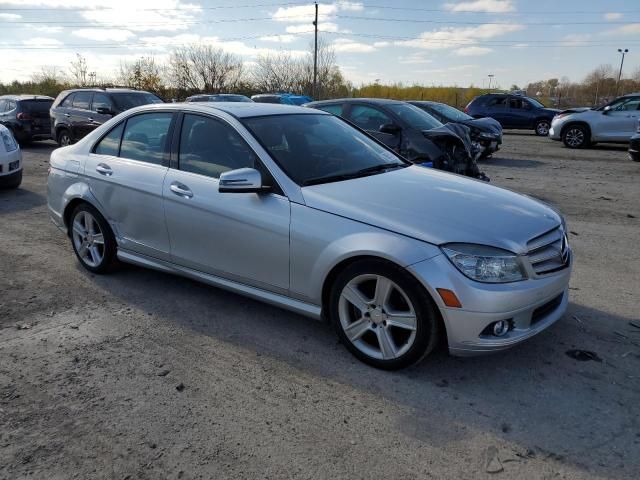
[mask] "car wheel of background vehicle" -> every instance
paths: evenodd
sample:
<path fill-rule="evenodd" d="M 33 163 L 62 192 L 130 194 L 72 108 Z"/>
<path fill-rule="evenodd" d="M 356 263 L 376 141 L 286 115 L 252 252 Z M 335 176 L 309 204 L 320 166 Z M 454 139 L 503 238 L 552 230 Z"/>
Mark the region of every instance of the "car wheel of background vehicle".
<path fill-rule="evenodd" d="M 418 362 L 433 350 L 437 344 L 440 333 L 440 321 L 436 307 L 428 294 L 415 278 L 401 268 L 383 260 L 372 259 L 354 262 L 338 275 L 332 287 L 329 303 L 330 317 L 342 342 L 351 353 L 364 362 L 378 368 L 391 370 L 406 367 Z"/>
<path fill-rule="evenodd" d="M 16 174 L 12 182 L 4 184 L 2 187 L 4 189 L 16 189 L 21 185 L 23 174 L 22 170 L 20 170 L 17 175 Z"/>
<path fill-rule="evenodd" d="M 102 215 L 91 205 L 84 203 L 77 206 L 71 216 L 69 226 L 71 239 L 74 250 L 82 265 L 91 272 L 98 273 L 106 273 L 114 266 L 116 258 L 116 240 L 110 227 Z"/>
<path fill-rule="evenodd" d="M 586 147 L 589 143 L 588 134 L 586 128 L 580 125 L 571 125 L 565 129 L 562 135 L 562 139 L 565 146 L 569 148 L 582 148 Z"/>
<path fill-rule="evenodd" d="M 536 122 L 535 127 L 535 131 L 536 135 L 541 136 L 547 136 L 549 133 L 550 126 L 550 122 L 547 120 L 540 120 Z"/>
<path fill-rule="evenodd" d="M 61 129 L 58 133 L 57 138 L 57 142 L 61 148 L 62 147 L 67 146 L 71 144 L 71 137 L 69 131 L 66 129 Z"/>

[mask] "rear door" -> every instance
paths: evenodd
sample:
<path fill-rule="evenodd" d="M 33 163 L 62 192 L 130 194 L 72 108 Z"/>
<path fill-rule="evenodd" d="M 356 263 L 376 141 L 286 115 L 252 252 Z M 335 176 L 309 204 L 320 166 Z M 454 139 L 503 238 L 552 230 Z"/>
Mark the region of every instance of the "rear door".
<path fill-rule="evenodd" d="M 640 104 L 640 97 L 626 97 L 611 105 L 611 110 L 603 113 L 594 126 L 594 137 L 599 140 L 606 141 L 614 141 L 627 142 L 635 133 L 638 124 Z"/>
<path fill-rule="evenodd" d="M 93 113 L 90 109 L 93 93 L 90 91 L 77 91 L 74 95 L 71 108 L 69 112 L 72 137 L 75 140 L 79 140 L 95 128 L 93 121 Z"/>
<path fill-rule="evenodd" d="M 120 248 L 147 256 L 169 261 L 169 240 L 165 221 L 162 197 L 163 182 L 168 169 L 169 156 L 168 152 L 174 115 L 172 112 L 154 112 L 135 115 L 118 124 L 96 144 L 85 162 L 85 175 L 88 179 L 91 191 L 101 206 L 120 241 Z"/>
<path fill-rule="evenodd" d="M 501 95 L 492 95 L 487 101 L 485 108 L 485 116 L 493 118 L 499 122 L 503 127 L 507 128 L 511 127 L 507 113 L 507 96 Z"/>
<path fill-rule="evenodd" d="M 353 123 L 392 149 L 399 151 L 401 135 L 385 133 L 380 132 L 380 126 L 386 124 L 397 124 L 397 122 L 388 114 L 381 109 L 373 106 L 357 103 L 349 105 L 346 114 L 347 118 Z"/>
<path fill-rule="evenodd" d="M 105 93 L 99 92 L 95 92 L 92 99 L 91 110 L 93 114 L 91 118 L 93 124 L 95 128 L 100 125 L 111 119 L 114 116 L 110 113 L 98 113 L 98 109 L 106 109 L 112 113 L 115 109 L 110 97 Z"/>
<path fill-rule="evenodd" d="M 530 128 L 532 125 L 532 105 L 525 99 L 517 97 L 509 97 L 508 99 L 505 117 L 505 123 L 514 128 Z"/>

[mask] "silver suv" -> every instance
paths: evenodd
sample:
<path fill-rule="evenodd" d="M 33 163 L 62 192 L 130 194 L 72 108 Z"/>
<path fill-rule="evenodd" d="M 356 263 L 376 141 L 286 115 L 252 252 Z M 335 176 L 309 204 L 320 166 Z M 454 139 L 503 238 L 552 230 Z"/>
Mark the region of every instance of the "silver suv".
<path fill-rule="evenodd" d="M 445 338 L 452 354 L 469 355 L 506 349 L 533 336 L 557 321 L 566 309 L 572 260 L 561 215 L 550 207 L 525 196 L 456 175 L 412 165 L 391 150 L 338 117 L 315 109 L 260 103 L 186 103 L 139 107 L 118 115 L 74 145 L 56 150 L 51 155 L 47 202 L 53 221 L 69 235 L 76 257 L 86 269 L 99 274 L 108 271 L 116 259 L 192 278 L 310 316 L 331 320 L 345 346 L 360 359 L 379 368 L 398 368 L 417 362 Z"/>
<path fill-rule="evenodd" d="M 640 114 L 640 92 L 620 97 L 606 105 L 595 109 L 570 109 L 559 113 L 553 118 L 549 132 L 550 139 L 561 140 L 568 148 L 583 148 L 591 146 L 598 142 L 628 142 L 634 134 Z"/>

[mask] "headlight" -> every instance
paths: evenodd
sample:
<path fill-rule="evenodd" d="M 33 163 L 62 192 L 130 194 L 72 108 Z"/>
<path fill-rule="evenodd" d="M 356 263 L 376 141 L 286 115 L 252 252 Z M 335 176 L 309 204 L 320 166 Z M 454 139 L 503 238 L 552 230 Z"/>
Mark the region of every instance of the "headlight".
<path fill-rule="evenodd" d="M 18 148 L 17 144 L 10 131 L 2 130 L 4 131 L 0 131 L 0 135 L 2 138 L 6 152 L 10 152 L 15 150 Z"/>
<path fill-rule="evenodd" d="M 491 139 L 495 138 L 495 135 L 490 133 L 485 132 L 481 132 L 479 135 L 480 138 Z"/>
<path fill-rule="evenodd" d="M 442 246 L 442 250 L 458 270 L 470 279 L 487 283 L 505 283 L 519 281 L 526 278 L 521 267 L 518 256 L 508 251 L 492 247 L 480 245 L 459 243 L 453 243 Z"/>

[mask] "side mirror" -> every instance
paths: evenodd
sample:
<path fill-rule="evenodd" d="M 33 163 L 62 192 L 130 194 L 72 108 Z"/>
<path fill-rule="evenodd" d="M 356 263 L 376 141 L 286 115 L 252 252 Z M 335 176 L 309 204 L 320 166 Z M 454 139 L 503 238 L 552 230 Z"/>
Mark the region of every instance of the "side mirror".
<path fill-rule="evenodd" d="M 107 115 L 113 115 L 113 113 L 111 109 L 107 107 L 99 107 L 95 110 L 98 114 Z"/>
<path fill-rule="evenodd" d="M 220 175 L 218 191 L 222 193 L 266 193 L 271 191 L 271 187 L 263 186 L 261 173 L 257 170 L 252 168 L 241 168 L 225 172 Z"/>
<path fill-rule="evenodd" d="M 389 124 L 384 124 L 380 125 L 379 130 L 379 132 L 394 135 L 398 134 L 401 130 L 400 126 L 397 125 L 392 123 L 387 123 Z"/>
<path fill-rule="evenodd" d="M 608 105 L 604 107 L 602 114 L 605 115 L 613 109 L 610 108 L 612 107 Z"/>

